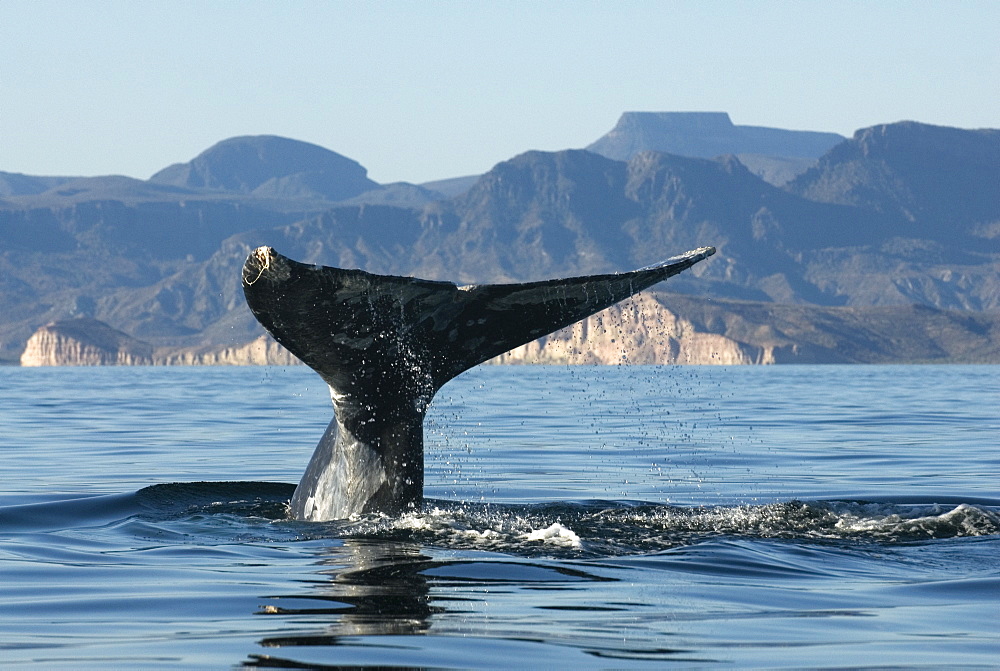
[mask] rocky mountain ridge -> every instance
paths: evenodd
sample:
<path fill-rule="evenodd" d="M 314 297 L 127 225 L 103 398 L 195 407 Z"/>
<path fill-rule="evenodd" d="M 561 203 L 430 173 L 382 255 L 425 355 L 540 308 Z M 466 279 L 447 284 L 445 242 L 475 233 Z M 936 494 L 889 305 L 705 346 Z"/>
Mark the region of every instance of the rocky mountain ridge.
<path fill-rule="evenodd" d="M 635 268 L 706 243 L 720 248 L 718 256 L 664 285 L 670 290 L 718 300 L 767 301 L 780 304 L 860 307 L 924 305 L 937 310 L 1000 310 L 1000 199 L 994 185 L 1000 181 L 998 132 L 949 129 L 907 122 L 863 129 L 825 154 L 814 167 L 781 189 L 761 179 L 733 157 L 707 159 L 644 151 L 620 162 L 586 151 L 528 152 L 498 165 L 459 196 L 431 199 L 408 184 L 415 201 L 392 202 L 401 184 L 329 202 L 313 181 L 325 165 L 339 166 L 357 178 L 363 167 L 328 150 L 273 138 L 239 138 L 216 145 L 188 164 L 162 171 L 157 182 L 120 178 L 29 178 L 0 173 L 0 360 L 17 360 L 30 336 L 42 325 L 70 317 L 95 317 L 159 348 L 237 347 L 254 340 L 261 332 L 243 305 L 238 270 L 248 250 L 265 243 L 303 261 L 461 282 L 519 281 Z M 261 147 L 290 149 L 258 163 L 222 160 L 233 145 L 270 157 Z M 299 150 L 313 162 L 287 159 Z M 377 192 L 385 205 L 364 200 Z"/>

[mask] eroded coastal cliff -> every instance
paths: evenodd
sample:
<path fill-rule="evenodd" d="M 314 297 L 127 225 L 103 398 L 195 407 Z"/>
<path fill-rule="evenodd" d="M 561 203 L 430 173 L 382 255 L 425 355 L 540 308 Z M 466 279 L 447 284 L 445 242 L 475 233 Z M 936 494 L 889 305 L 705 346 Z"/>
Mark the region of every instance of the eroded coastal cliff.
<path fill-rule="evenodd" d="M 185 348 L 154 347 L 96 320 L 83 318 L 51 323 L 42 327 L 31 336 L 19 362 L 24 367 L 53 366 L 141 365 L 291 365 L 300 363 L 294 356 L 267 335 L 262 335 L 249 343 L 219 347 Z"/>
<path fill-rule="evenodd" d="M 517 348 L 491 361 L 498 364 L 616 364 L 623 363 L 738 364 L 771 363 L 770 350 L 738 342 L 722 335 L 700 332 L 690 323 L 667 310 L 652 296 L 640 296 L 621 305 L 617 305 L 572 326 Z M 249 343 L 218 347 L 174 349 L 153 347 L 92 318 L 57 322 L 44 326 L 31 337 L 21 359 L 21 366 L 156 365 L 291 365 L 300 362 L 266 334 Z"/>
<path fill-rule="evenodd" d="M 53 322 L 38 329 L 28 340 L 20 361 L 22 366 L 52 366 L 153 365 L 153 347 L 99 321 L 91 318 L 78 318 Z"/>
<path fill-rule="evenodd" d="M 641 294 L 561 330 L 496 357 L 492 362 L 499 364 L 717 364 L 723 365 L 773 363 L 771 349 L 739 342 L 721 334 L 700 331 L 689 321 L 672 312 L 653 296 Z"/>
<path fill-rule="evenodd" d="M 725 365 L 800 363 L 992 363 L 1000 361 L 1000 314 L 939 310 L 923 306 L 847 307 L 825 308 L 805 305 L 782 305 L 714 299 L 708 300 L 677 294 L 654 292 L 639 295 L 555 333 L 512 350 L 490 361 L 497 364 L 713 364 Z M 93 319 L 71 319 L 48 324 L 31 335 L 20 361 L 22 366 L 133 365 L 293 365 L 299 361 L 266 334 L 249 342 L 186 348 L 151 345 Z"/>

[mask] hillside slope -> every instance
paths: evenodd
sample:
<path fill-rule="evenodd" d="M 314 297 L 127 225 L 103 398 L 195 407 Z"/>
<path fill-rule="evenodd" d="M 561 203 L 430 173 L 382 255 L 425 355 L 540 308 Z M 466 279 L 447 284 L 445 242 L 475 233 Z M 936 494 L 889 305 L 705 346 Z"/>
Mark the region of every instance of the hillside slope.
<path fill-rule="evenodd" d="M 44 324 L 72 317 L 93 317 L 157 347 L 207 347 L 247 343 L 261 333 L 243 305 L 238 270 L 250 249 L 266 243 L 301 261 L 468 283 L 520 281 L 632 269 L 708 243 L 720 249 L 715 257 L 663 285 L 669 290 L 703 298 L 851 308 L 922 305 L 937 310 L 1000 311 L 1000 250 L 998 244 L 1000 161 L 996 132 L 947 129 L 908 122 L 863 129 L 825 154 L 816 167 L 782 189 L 764 181 L 731 156 L 708 159 L 646 151 L 620 162 L 588 151 L 528 152 L 498 164 L 462 194 L 443 200 L 409 185 L 381 186 L 339 202 L 325 201 L 336 188 L 347 194 L 369 187 L 358 163 L 312 145 L 271 138 L 236 138 L 209 149 L 194 161 L 167 169 L 149 182 L 122 177 L 8 179 L 9 192 L 0 205 L 0 360 L 17 361 L 29 336 Z M 324 192 L 302 175 L 323 176 L 324 160 L 345 174 Z M 259 162 L 231 159 L 257 147 Z M 365 196 L 378 193 L 385 204 L 373 205 Z M 412 194 L 402 205 L 392 194 Z"/>

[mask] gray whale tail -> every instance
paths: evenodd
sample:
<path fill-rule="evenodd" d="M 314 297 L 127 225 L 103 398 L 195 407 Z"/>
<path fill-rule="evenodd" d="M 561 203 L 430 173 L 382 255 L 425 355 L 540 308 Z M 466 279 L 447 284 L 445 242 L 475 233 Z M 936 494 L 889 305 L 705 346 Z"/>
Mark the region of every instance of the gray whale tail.
<path fill-rule="evenodd" d="M 314 370 L 330 387 L 335 414 L 290 502 L 297 520 L 331 520 L 369 512 L 395 514 L 419 507 L 423 496 L 423 418 L 435 391 L 458 374 L 497 355 L 587 317 L 687 268 L 715 253 L 711 246 L 697 249 L 648 267 L 628 272 L 515 284 L 458 286 L 448 283 L 304 264 L 286 258 L 267 246 L 252 251 L 243 266 L 243 291 L 252 313 L 276 340 Z"/>

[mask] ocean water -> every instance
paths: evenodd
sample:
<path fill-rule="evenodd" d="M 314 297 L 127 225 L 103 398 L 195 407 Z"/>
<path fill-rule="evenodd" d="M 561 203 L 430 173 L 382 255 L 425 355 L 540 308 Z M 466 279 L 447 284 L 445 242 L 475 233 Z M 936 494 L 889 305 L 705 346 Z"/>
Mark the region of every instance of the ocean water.
<path fill-rule="evenodd" d="M 396 518 L 374 516 L 341 522 L 305 523 L 286 519 L 286 503 L 332 413 L 324 384 L 307 368 L 6 368 L 0 386 L 0 668 L 112 669 L 419 667 L 424 668 L 993 668 L 1000 660 L 1000 368 L 984 366 L 618 367 L 481 367 L 467 372 L 439 392 L 426 426 L 427 487 L 424 511 Z"/>

